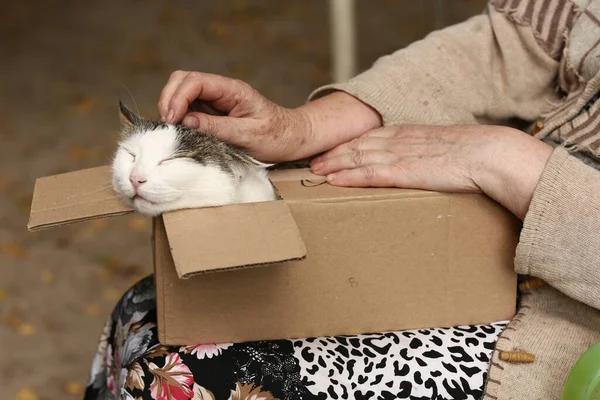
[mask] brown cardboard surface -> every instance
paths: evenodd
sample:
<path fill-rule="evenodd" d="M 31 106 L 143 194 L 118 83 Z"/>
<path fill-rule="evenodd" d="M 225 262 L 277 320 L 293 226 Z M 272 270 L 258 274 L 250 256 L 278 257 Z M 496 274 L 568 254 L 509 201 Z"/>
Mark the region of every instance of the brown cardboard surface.
<path fill-rule="evenodd" d="M 266 202 L 241 204 L 224 207 L 184 210 L 168 213 L 163 216 L 170 249 L 179 278 L 186 278 L 199 273 L 300 259 L 306 255 L 306 248 L 285 200 Z"/>
<path fill-rule="evenodd" d="M 168 213 L 154 220 L 154 247 L 159 335 L 162 344 L 190 344 L 306 337 L 483 323 L 512 318 L 516 307 L 516 275 L 513 269 L 513 257 L 518 238 L 518 221 L 506 210 L 485 196 L 394 189 L 336 188 L 306 170 L 272 171 L 270 176 L 284 200 Z M 94 218 L 131 213 L 112 192 L 109 166 L 37 179 L 28 228 L 34 230 Z M 258 268 L 237 268 L 245 265 L 262 265 Z"/>
<path fill-rule="evenodd" d="M 113 191 L 111 183 L 111 167 L 105 166 L 41 178 L 37 179 L 34 190 L 28 226 L 29 230 L 33 231 L 70 223 L 92 219 L 126 214 L 133 211 L 117 198 Z"/>
<path fill-rule="evenodd" d="M 200 275 L 186 280 L 178 279 L 169 251 L 157 240 L 156 276 L 159 311 L 159 337 L 163 344 L 231 342 L 346 334 L 482 323 L 511 319 L 516 309 L 516 276 L 513 270 L 513 257 L 518 235 L 518 221 L 500 206 L 483 196 L 444 194 L 417 191 L 377 190 L 378 197 L 366 197 L 363 189 L 345 191 L 346 195 L 335 194 L 328 200 L 324 193 L 337 188 L 306 188 L 298 181 L 287 186 L 274 180 L 284 198 L 293 191 L 296 197 L 287 201 L 307 247 L 307 258 L 297 263 L 279 263 L 259 268 Z M 299 193 L 305 191 L 315 193 L 315 199 Z"/>

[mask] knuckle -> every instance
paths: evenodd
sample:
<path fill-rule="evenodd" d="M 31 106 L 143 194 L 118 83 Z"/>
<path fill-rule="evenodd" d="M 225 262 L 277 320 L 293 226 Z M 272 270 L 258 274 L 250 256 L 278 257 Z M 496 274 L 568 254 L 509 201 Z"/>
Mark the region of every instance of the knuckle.
<path fill-rule="evenodd" d="M 240 79 L 234 78 L 233 81 L 233 83 L 237 86 L 244 89 L 249 89 L 250 87 L 250 85 L 246 82 Z"/>
<path fill-rule="evenodd" d="M 218 133 L 218 127 L 215 121 L 211 118 L 203 118 L 203 122 L 201 125 L 202 129 L 206 132 L 204 133 L 214 134 Z"/>
<path fill-rule="evenodd" d="M 360 166 L 363 164 L 365 155 L 363 151 L 356 149 L 351 154 L 351 159 L 352 163 L 356 166 Z"/>
<path fill-rule="evenodd" d="M 244 81 L 237 79 L 235 79 L 235 84 L 238 89 L 238 92 L 243 99 L 247 99 L 252 98 L 256 91 L 250 84 Z"/>
<path fill-rule="evenodd" d="M 238 104 L 243 103 L 246 97 L 246 95 L 240 90 L 236 90 L 231 93 L 232 100 L 234 104 Z"/>
<path fill-rule="evenodd" d="M 188 75 L 184 78 L 187 80 L 190 80 L 197 81 L 202 79 L 203 78 L 203 74 L 200 72 L 194 71 L 187 74 Z"/>
<path fill-rule="evenodd" d="M 364 166 L 363 171 L 364 177 L 366 181 L 370 182 L 374 180 L 376 176 L 376 172 L 374 167 L 370 165 L 365 167 Z"/>
<path fill-rule="evenodd" d="M 170 79 L 175 79 L 182 76 L 186 74 L 186 72 L 181 70 L 174 70 L 170 75 Z"/>
<path fill-rule="evenodd" d="M 351 141 L 350 140 L 349 146 L 350 150 L 355 151 L 359 150 L 360 146 L 361 146 L 365 139 L 362 137 L 358 137 L 360 138 L 356 138 Z"/>

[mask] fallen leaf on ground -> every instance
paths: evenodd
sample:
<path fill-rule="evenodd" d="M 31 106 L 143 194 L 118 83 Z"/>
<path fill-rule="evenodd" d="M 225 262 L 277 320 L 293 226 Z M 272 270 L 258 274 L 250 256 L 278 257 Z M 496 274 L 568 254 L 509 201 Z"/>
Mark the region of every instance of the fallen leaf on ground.
<path fill-rule="evenodd" d="M 107 219 L 95 219 L 90 221 L 89 222 L 89 223 L 93 228 L 98 229 L 103 229 L 107 228 L 109 223 Z"/>
<path fill-rule="evenodd" d="M 33 389 L 29 388 L 22 388 L 17 391 L 16 398 L 18 400 L 39 400 L 39 396 L 37 394 Z"/>
<path fill-rule="evenodd" d="M 141 265 L 135 264 L 131 264 L 121 270 L 121 274 L 125 276 L 141 276 L 143 272 Z"/>
<path fill-rule="evenodd" d="M 69 147 L 68 152 L 68 156 L 71 161 L 80 161 L 84 160 L 87 156 L 88 152 L 88 149 L 83 146 L 79 145 L 73 145 Z"/>
<path fill-rule="evenodd" d="M 17 329 L 18 333 L 22 335 L 23 336 L 30 336 L 34 334 L 36 330 L 35 329 L 34 325 L 33 325 L 29 323 L 21 323 Z"/>
<path fill-rule="evenodd" d="M 100 263 L 105 267 L 111 269 L 118 269 L 122 264 L 119 260 L 111 256 L 104 256 L 100 258 Z"/>
<path fill-rule="evenodd" d="M 14 329 L 18 329 L 18 328 L 21 324 L 21 320 L 17 315 L 13 314 L 7 314 L 2 317 L 2 322 L 6 325 Z"/>
<path fill-rule="evenodd" d="M 69 382 L 64 385 L 64 391 L 69 394 L 74 395 L 82 395 L 83 393 L 83 388 L 81 384 L 79 383 L 73 382 Z"/>
<path fill-rule="evenodd" d="M 4 289 L 0 288 L 0 301 L 2 301 L 6 299 L 7 295 L 7 291 Z"/>
<path fill-rule="evenodd" d="M 136 284 L 146 276 L 143 275 L 135 275 L 137 276 L 133 276 L 128 282 L 128 286 L 132 286 Z"/>
<path fill-rule="evenodd" d="M 176 12 L 175 11 L 170 9 L 165 9 L 161 14 L 159 18 L 159 23 L 163 26 L 170 26 L 174 25 L 177 21 L 178 20 L 178 16 Z"/>
<path fill-rule="evenodd" d="M 235 11 L 246 11 L 244 10 L 248 7 L 248 3 L 247 0 L 236 0 L 233 7 Z"/>
<path fill-rule="evenodd" d="M 106 282 L 105 283 L 113 280 L 115 275 L 113 271 L 105 267 L 104 267 L 98 271 L 98 274 L 102 282 Z"/>
<path fill-rule="evenodd" d="M 4 243 L 0 244 L 0 253 L 1 253 L 11 258 L 16 259 L 21 259 L 25 258 L 26 254 L 26 250 L 24 246 L 15 242 L 10 243 Z"/>
<path fill-rule="evenodd" d="M 144 232 L 150 229 L 150 223 L 148 219 L 140 216 L 135 215 L 130 218 L 128 225 L 131 230 L 138 232 Z"/>
<path fill-rule="evenodd" d="M 80 96 L 73 104 L 74 109 L 77 114 L 82 114 L 87 113 L 94 109 L 98 104 L 98 102 L 96 98 L 89 96 Z"/>
<path fill-rule="evenodd" d="M 56 239 L 56 240 L 55 244 L 57 248 L 62 249 L 68 247 L 70 242 L 68 238 L 64 237 L 63 237 Z"/>
<path fill-rule="evenodd" d="M 131 72 L 136 73 L 150 73 L 159 71 L 163 69 L 165 65 L 164 61 L 161 59 L 159 54 L 153 49 L 138 49 L 130 52 L 129 59 L 129 68 Z"/>
<path fill-rule="evenodd" d="M 47 269 L 43 269 L 45 270 L 42 270 L 41 275 L 42 282 L 46 284 L 51 284 L 53 281 L 54 283 L 54 275 L 51 270 Z"/>
<path fill-rule="evenodd" d="M 101 314 L 101 309 L 98 305 L 94 304 L 90 304 L 90 305 L 85 306 L 83 310 L 84 314 L 91 316 L 97 316 Z"/>
<path fill-rule="evenodd" d="M 121 297 L 122 293 L 119 291 L 115 289 L 106 289 L 103 293 L 103 298 L 109 301 L 113 301 L 117 300 Z"/>
<path fill-rule="evenodd" d="M 4 190 L 6 189 L 13 184 L 12 180 L 6 176 L 0 175 L 0 190 Z"/>
<path fill-rule="evenodd" d="M 223 22 L 213 21 L 208 24 L 208 28 L 211 34 L 216 37 L 218 38 L 231 37 L 233 32 L 230 26 Z"/>

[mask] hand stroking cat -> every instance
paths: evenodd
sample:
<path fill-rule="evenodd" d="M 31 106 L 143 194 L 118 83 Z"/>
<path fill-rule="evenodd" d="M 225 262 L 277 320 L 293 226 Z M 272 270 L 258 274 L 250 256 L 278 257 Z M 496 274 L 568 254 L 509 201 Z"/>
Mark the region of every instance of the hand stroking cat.
<path fill-rule="evenodd" d="M 174 125 L 146 119 L 134 113 L 120 102 L 120 108 L 122 125 L 121 132 L 122 138 L 115 153 L 112 165 L 112 184 L 115 191 L 124 202 L 140 214 L 154 216 L 167 212 L 182 209 L 220 206 L 229 204 L 257 202 L 275 200 L 277 196 L 267 174 L 267 169 L 270 165 L 259 162 L 236 147 L 220 140 L 215 137 L 181 125 Z"/>

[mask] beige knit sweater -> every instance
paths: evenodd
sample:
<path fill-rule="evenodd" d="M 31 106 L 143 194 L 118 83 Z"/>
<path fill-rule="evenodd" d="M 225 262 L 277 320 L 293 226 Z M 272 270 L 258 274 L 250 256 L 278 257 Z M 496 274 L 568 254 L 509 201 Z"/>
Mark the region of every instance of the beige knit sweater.
<path fill-rule="evenodd" d="M 600 100 L 593 103 L 593 97 L 600 89 L 600 0 L 493 0 L 485 12 L 462 23 L 430 34 L 424 39 L 379 60 L 369 69 L 348 82 L 318 88 L 309 98 L 314 99 L 335 90 L 342 90 L 360 99 L 379 111 L 385 124 L 427 123 L 432 124 L 492 123 L 516 126 L 541 121 L 544 127 L 531 133 L 557 147 L 544 170 L 525 219 L 515 259 L 515 269 L 520 274 L 536 276 L 547 282 L 550 286 L 524 293 L 519 311 L 499 339 L 486 382 L 485 399 L 560 399 L 563 386 L 570 369 L 579 356 L 600 338 L 600 171 L 588 165 L 600 166 L 595 160 L 600 160 Z M 533 364 L 512 364 L 498 360 L 498 351 L 517 351 L 533 353 L 536 357 Z"/>

